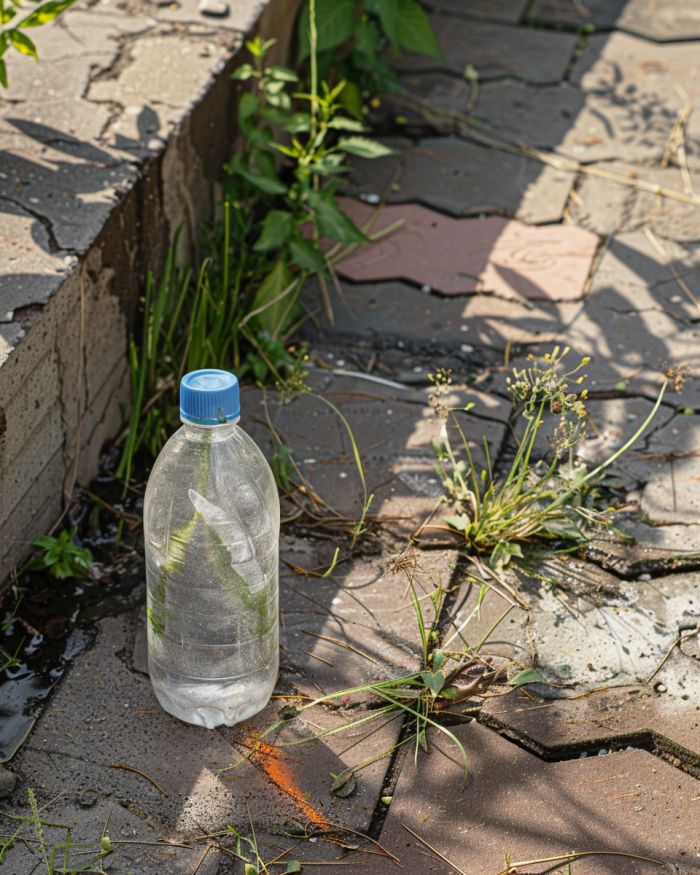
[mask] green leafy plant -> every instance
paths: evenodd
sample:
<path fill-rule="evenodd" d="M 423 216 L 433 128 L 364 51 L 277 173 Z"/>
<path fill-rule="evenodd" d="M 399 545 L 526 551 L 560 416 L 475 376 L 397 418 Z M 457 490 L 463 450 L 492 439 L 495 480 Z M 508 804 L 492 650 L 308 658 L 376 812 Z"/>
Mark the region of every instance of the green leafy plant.
<path fill-rule="evenodd" d="M 574 450 L 585 431 L 587 389 L 581 388 L 586 376 L 580 373 L 590 359 L 585 358 L 573 369 L 565 370 L 562 364 L 570 349 L 557 347 L 538 362 L 530 355 L 531 366 L 515 370 L 507 385 L 524 428 L 516 435 L 517 449 L 507 472 L 501 477 L 494 475 L 488 441 L 483 439 L 487 465 L 479 471 L 458 415 L 469 414 L 473 405 L 458 409 L 445 406 L 441 400 L 452 379 L 447 371 L 440 371 L 432 377 L 436 389 L 432 401 L 437 415 L 449 421 L 460 437 L 461 450 L 455 451 L 449 436 L 434 445 L 440 464 L 438 470 L 446 495 L 457 511 L 445 518 L 446 527 L 462 536 L 470 554 L 487 556 L 493 567 L 505 567 L 513 558 L 523 558 L 523 547 L 542 540 L 563 539 L 576 543 L 585 541 L 593 527 L 610 524 L 611 510 L 597 510 L 586 501 L 589 489 L 613 463 L 637 441 L 657 414 L 666 386 L 665 382 L 650 413 L 628 441 L 601 464 L 589 471 L 583 464 L 574 465 Z M 553 424 L 550 440 L 550 458 L 535 458 L 536 452 L 543 453 L 543 431 L 548 421 Z"/>
<path fill-rule="evenodd" d="M 8 87 L 7 67 L 3 56 L 12 48 L 20 54 L 39 60 L 35 44 L 27 35 L 25 31 L 52 21 L 62 12 L 76 1 L 74 0 L 44 0 L 44 2 L 31 2 L 26 6 L 17 0 L 0 0 L 0 86 Z"/>
<path fill-rule="evenodd" d="M 397 56 L 402 49 L 439 59 L 442 55 L 428 16 L 416 0 L 314 0 L 318 34 L 317 53 L 319 75 L 331 83 L 345 81 L 346 85 L 339 97 L 349 114 L 361 120 L 364 99 L 369 96 L 402 90 L 398 84 L 390 62 L 391 55 Z M 308 0 L 301 8 L 297 23 L 298 64 L 307 64 L 311 51 L 309 28 L 311 4 Z"/>
<path fill-rule="evenodd" d="M 240 81 L 252 81 L 255 89 L 242 95 L 239 106 L 239 124 L 247 146 L 236 154 L 228 166 L 231 176 L 227 192 L 236 208 L 263 213 L 262 222 L 253 226 L 250 242 L 253 249 L 276 259 L 276 270 L 281 271 L 280 262 L 287 266 L 283 282 L 274 282 L 275 297 L 280 298 L 280 290 L 293 283 L 292 271 L 330 273 L 330 261 L 318 241 L 322 237 L 344 245 L 366 242 L 368 238 L 337 204 L 336 193 L 340 176 L 346 172 L 345 155 L 351 154 L 374 158 L 389 154 L 391 150 L 363 134 L 363 125 L 344 114 L 340 98 L 347 83 L 341 81 L 332 87 L 322 80 L 319 89 L 314 75 L 309 93 L 298 92 L 298 75 L 288 68 L 266 65 L 265 56 L 275 41 L 256 38 L 245 43 L 254 62 L 240 66 L 232 75 Z M 284 297 L 272 306 L 271 295 L 262 285 L 254 305 L 269 304 L 265 312 L 265 329 L 276 330 L 275 318 L 292 306 Z"/>
<path fill-rule="evenodd" d="M 75 541 L 77 529 L 74 527 L 61 531 L 57 537 L 46 535 L 41 536 L 32 541 L 32 546 L 41 552 L 28 563 L 27 567 L 32 570 L 39 570 L 48 572 L 55 579 L 84 578 L 89 576 L 93 559 L 91 552 L 88 548 L 80 547 Z"/>

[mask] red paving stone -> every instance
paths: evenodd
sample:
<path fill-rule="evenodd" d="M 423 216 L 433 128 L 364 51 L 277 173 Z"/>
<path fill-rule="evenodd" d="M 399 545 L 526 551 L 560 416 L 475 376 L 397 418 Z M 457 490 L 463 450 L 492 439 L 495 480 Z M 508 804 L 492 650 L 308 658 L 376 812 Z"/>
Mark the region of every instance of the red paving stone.
<path fill-rule="evenodd" d="M 432 753 L 419 755 L 417 765 L 407 755 L 379 841 L 411 871 L 454 875 L 455 870 L 472 875 L 496 875 L 503 870 L 505 854 L 510 854 L 513 862 L 587 850 L 610 851 L 643 855 L 661 861 L 661 866 L 621 857 L 590 857 L 570 866 L 527 868 L 518 872 L 570 872 L 574 875 L 646 875 L 653 872 L 691 875 L 700 871 L 700 835 L 696 827 L 700 804 L 697 781 L 643 750 L 633 750 L 547 764 L 477 723 L 454 730 L 470 755 L 469 777 L 465 787 L 463 767 L 450 742 L 433 737 Z M 445 855 L 454 866 L 437 860 L 407 829 L 411 830 Z M 399 871 L 395 865 L 378 860 L 371 871 L 377 875 Z M 350 873 L 360 873 L 358 865 L 345 868 Z"/>
<path fill-rule="evenodd" d="M 397 222 L 404 224 L 370 247 L 361 247 L 337 264 L 337 270 L 343 276 L 356 282 L 402 278 L 448 295 L 482 291 L 513 299 L 541 299 L 572 301 L 581 297 L 597 244 L 597 237 L 586 230 L 570 226 L 532 227 L 499 217 L 479 219 L 455 219 L 418 205 L 398 205 L 381 208 L 369 232 L 375 233 Z M 371 206 L 349 199 L 342 199 L 342 207 L 363 227 L 376 211 Z"/>

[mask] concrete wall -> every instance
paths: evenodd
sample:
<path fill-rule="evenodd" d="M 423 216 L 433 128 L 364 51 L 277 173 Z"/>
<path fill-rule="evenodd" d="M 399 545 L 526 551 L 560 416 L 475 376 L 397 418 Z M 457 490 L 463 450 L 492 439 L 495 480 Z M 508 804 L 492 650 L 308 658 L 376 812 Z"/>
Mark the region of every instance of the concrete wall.
<path fill-rule="evenodd" d="M 96 474 L 99 454 L 105 440 L 118 434 L 130 399 L 126 348 L 147 271 L 161 265 L 176 225 L 212 217 L 223 162 L 229 158 L 235 145 L 237 92 L 229 74 L 242 60 L 243 36 L 255 31 L 278 38 L 275 62 L 285 61 L 299 0 L 234 5 L 225 19 L 205 19 L 188 0 L 175 9 L 141 5 L 120 10 L 103 0 L 89 9 L 70 9 L 59 23 L 37 30 L 40 66 L 18 57 L 9 65 L 10 89 L 0 97 L 0 583 L 26 554 L 33 538 L 49 529 L 58 517 L 75 482 L 86 483 Z"/>

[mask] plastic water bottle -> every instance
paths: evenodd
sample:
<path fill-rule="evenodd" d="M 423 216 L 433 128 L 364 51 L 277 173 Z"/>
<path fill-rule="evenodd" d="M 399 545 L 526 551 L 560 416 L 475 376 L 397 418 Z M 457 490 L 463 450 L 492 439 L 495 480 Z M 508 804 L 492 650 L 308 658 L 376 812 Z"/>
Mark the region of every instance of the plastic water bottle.
<path fill-rule="evenodd" d="M 182 720 L 210 728 L 223 724 L 231 725 L 252 716 L 267 705 L 276 680 L 279 659 L 278 592 L 279 497 L 273 475 L 260 449 L 239 425 L 240 397 L 237 377 L 223 370 L 198 370 L 185 375 L 180 384 L 180 415 L 183 423 L 158 456 L 147 485 L 144 510 L 149 671 L 155 694 L 164 709 Z"/>

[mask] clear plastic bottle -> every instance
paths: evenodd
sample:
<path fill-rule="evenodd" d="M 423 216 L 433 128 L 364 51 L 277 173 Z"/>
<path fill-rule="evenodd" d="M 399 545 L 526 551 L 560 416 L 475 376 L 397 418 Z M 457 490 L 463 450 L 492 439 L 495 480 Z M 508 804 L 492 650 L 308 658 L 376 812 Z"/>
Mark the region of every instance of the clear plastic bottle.
<path fill-rule="evenodd" d="M 144 510 L 149 671 L 155 693 L 163 709 L 187 722 L 211 728 L 222 724 L 231 725 L 254 715 L 268 703 L 276 680 L 279 659 L 278 592 L 279 497 L 273 475 L 261 451 L 237 423 L 241 415 L 237 377 L 224 370 L 201 370 L 186 374 L 180 385 L 181 428 L 171 437 L 159 455 L 148 481 Z"/>

